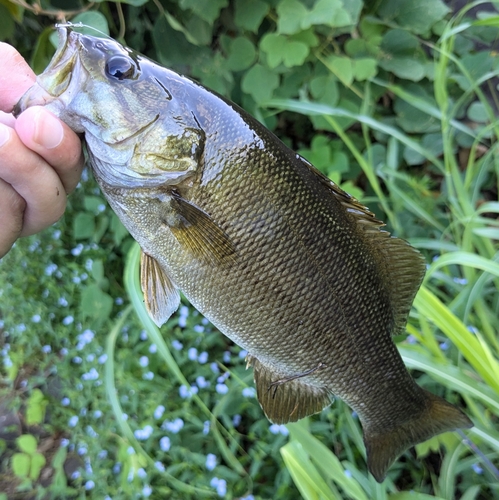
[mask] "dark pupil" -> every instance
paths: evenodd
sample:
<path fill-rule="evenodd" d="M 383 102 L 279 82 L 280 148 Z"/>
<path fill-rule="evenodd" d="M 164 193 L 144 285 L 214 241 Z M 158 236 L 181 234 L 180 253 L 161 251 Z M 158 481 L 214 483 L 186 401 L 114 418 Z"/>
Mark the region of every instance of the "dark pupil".
<path fill-rule="evenodd" d="M 123 56 L 117 56 L 109 59 L 106 64 L 106 73 L 110 76 L 115 78 L 119 80 L 122 80 L 133 77 L 134 73 L 134 67 L 130 60 Z"/>

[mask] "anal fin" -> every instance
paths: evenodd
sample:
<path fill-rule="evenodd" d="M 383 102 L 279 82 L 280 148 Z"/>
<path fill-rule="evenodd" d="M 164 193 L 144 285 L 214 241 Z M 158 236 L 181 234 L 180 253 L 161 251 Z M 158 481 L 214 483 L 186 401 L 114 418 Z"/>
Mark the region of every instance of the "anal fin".
<path fill-rule="evenodd" d="M 145 305 L 149 314 L 157 326 L 159 327 L 166 322 L 179 306 L 180 302 L 180 295 L 170 279 L 155 259 L 141 250 L 140 270 L 141 280 L 141 288 L 144 295 Z"/>
<path fill-rule="evenodd" d="M 331 392 L 325 387 L 319 387 L 307 384 L 305 376 L 293 377 L 286 376 L 274 369 L 266 365 L 253 356 L 248 355 L 247 364 L 253 366 L 255 383 L 259 402 L 265 414 L 270 421 L 277 424 L 292 422 L 321 411 L 332 403 L 334 398 Z"/>

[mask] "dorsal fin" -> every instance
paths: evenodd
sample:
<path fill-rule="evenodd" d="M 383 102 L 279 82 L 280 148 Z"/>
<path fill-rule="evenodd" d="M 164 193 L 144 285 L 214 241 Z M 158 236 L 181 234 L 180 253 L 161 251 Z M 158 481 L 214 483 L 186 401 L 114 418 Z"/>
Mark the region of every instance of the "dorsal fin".
<path fill-rule="evenodd" d="M 426 268 L 426 263 L 421 253 L 404 240 L 392 236 L 386 231 L 380 229 L 385 224 L 376 218 L 370 210 L 353 197 L 344 191 L 307 161 L 300 157 L 303 162 L 317 178 L 342 205 L 364 235 L 366 242 L 373 251 L 380 270 L 380 276 L 386 285 L 393 311 L 394 326 L 391 333 L 396 336 L 405 329 L 407 318 L 415 296 L 422 282 Z"/>
<path fill-rule="evenodd" d="M 277 424 L 292 422 L 321 411 L 333 402 L 334 398 L 328 388 L 314 386 L 306 383 L 306 377 L 293 379 L 285 382 L 274 388 L 272 385 L 279 380 L 286 377 L 273 368 L 263 363 L 252 355 L 247 355 L 247 366 L 254 366 L 254 378 L 259 402 L 265 414 L 270 421 Z"/>

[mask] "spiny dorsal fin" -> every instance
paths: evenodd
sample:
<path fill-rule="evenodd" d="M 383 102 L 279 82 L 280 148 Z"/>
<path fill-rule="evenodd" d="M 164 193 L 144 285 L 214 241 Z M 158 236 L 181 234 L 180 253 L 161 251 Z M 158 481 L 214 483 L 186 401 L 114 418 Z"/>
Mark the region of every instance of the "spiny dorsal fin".
<path fill-rule="evenodd" d="M 233 245 L 226 233 L 217 225 L 206 212 L 184 199 L 175 192 L 172 196 L 172 207 L 179 216 L 179 223 L 169 228 L 181 245 L 185 246 L 197 259 L 217 265 L 234 263 L 235 257 L 235 250 Z"/>
<path fill-rule="evenodd" d="M 381 271 L 380 275 L 386 286 L 393 311 L 394 326 L 392 331 L 392 335 L 397 335 L 404 331 L 407 320 L 413 301 L 425 274 L 426 264 L 422 255 L 406 241 L 395 237 L 391 237 L 389 232 L 379 229 L 385 224 L 378 220 L 372 212 L 353 197 L 344 191 L 307 161 L 302 158 L 303 163 L 314 173 L 320 182 L 328 188 L 330 192 L 342 205 L 350 215 L 364 235 L 367 243 L 373 251 Z"/>
<path fill-rule="evenodd" d="M 273 383 L 285 377 L 274 369 L 264 364 L 255 357 L 248 355 L 247 360 L 247 366 L 253 366 L 255 383 L 259 402 L 265 414 L 270 421 L 277 424 L 292 422 L 321 411 L 332 403 L 334 399 L 327 387 L 322 388 L 306 384 L 305 377 L 288 381 L 275 388 L 271 387 Z"/>
<path fill-rule="evenodd" d="M 140 270 L 141 272 L 141 287 L 144 297 L 146 309 L 153 320 L 158 327 L 165 323 L 179 306 L 180 302 L 180 297 L 176 288 L 172 283 L 170 279 L 155 259 L 141 250 Z"/>

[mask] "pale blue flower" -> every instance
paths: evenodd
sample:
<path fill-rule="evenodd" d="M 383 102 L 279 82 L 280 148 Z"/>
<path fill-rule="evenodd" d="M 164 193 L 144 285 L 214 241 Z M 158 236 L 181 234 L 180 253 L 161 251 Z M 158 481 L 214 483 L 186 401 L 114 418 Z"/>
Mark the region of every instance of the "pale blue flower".
<path fill-rule="evenodd" d="M 160 445 L 160 449 L 165 452 L 169 451 L 171 445 L 170 438 L 167 436 L 165 436 L 161 438 L 159 443 Z"/>
<path fill-rule="evenodd" d="M 216 467 L 217 463 L 217 458 L 214 454 L 210 453 L 206 456 L 205 466 L 208 471 L 211 471 Z"/>
<path fill-rule="evenodd" d="M 149 363 L 149 358 L 146 356 L 141 356 L 139 360 L 139 363 L 141 367 L 147 367 Z"/>
<path fill-rule="evenodd" d="M 242 389 L 242 394 L 243 396 L 248 398 L 252 398 L 256 396 L 256 391 L 254 387 L 247 387 Z"/>
<path fill-rule="evenodd" d="M 154 414 L 154 418 L 156 419 L 160 419 L 162 416 L 165 410 L 165 407 L 162 405 L 160 405 L 155 409 Z"/>
<path fill-rule="evenodd" d="M 99 356 L 98 361 L 99 364 L 103 364 L 107 361 L 108 357 L 108 355 L 107 354 L 103 354 Z"/>
<path fill-rule="evenodd" d="M 42 352 L 46 354 L 50 353 L 52 349 L 50 345 L 44 345 L 42 348 Z"/>
<path fill-rule="evenodd" d="M 151 495 L 152 491 L 152 490 L 151 486 L 147 485 L 143 487 L 142 493 L 144 497 L 149 497 Z"/>
<path fill-rule="evenodd" d="M 216 386 L 216 392 L 222 395 L 225 394 L 227 394 L 229 390 L 228 386 L 226 384 L 218 383 Z"/>
<path fill-rule="evenodd" d="M 207 435 L 209 433 L 210 427 L 210 421 L 205 421 L 203 427 L 203 431 L 202 431 L 204 435 Z"/>
<path fill-rule="evenodd" d="M 68 406 L 70 403 L 70 399 L 68 397 L 64 397 L 61 401 L 61 405 L 64 406 Z"/>
<path fill-rule="evenodd" d="M 41 316 L 38 314 L 36 314 L 32 316 L 31 321 L 34 323 L 39 323 L 41 320 Z"/>
<path fill-rule="evenodd" d="M 172 346 L 175 350 L 179 351 L 183 348 L 183 344 L 179 341 L 176 339 L 175 338 L 172 342 Z"/>
<path fill-rule="evenodd" d="M 188 351 L 188 358 L 192 361 L 193 361 L 197 360 L 198 352 L 196 348 L 195 347 L 191 347 Z"/>
<path fill-rule="evenodd" d="M 76 426 L 78 422 L 79 419 L 78 416 L 73 416 L 69 419 L 68 426 L 72 428 Z"/>
<path fill-rule="evenodd" d="M 156 461 L 154 464 L 155 468 L 160 472 L 164 472 L 165 471 L 165 467 L 164 466 L 160 461 Z"/>
<path fill-rule="evenodd" d="M 197 359 L 200 364 L 205 364 L 208 360 L 208 353 L 205 351 L 204 351 L 199 354 L 198 359 Z"/>
<path fill-rule="evenodd" d="M 147 477 L 147 473 L 143 468 L 139 468 L 137 471 L 137 476 L 142 479 L 143 479 Z"/>
<path fill-rule="evenodd" d="M 157 346 L 155 344 L 151 344 L 149 347 L 149 352 L 153 354 L 157 352 Z"/>

